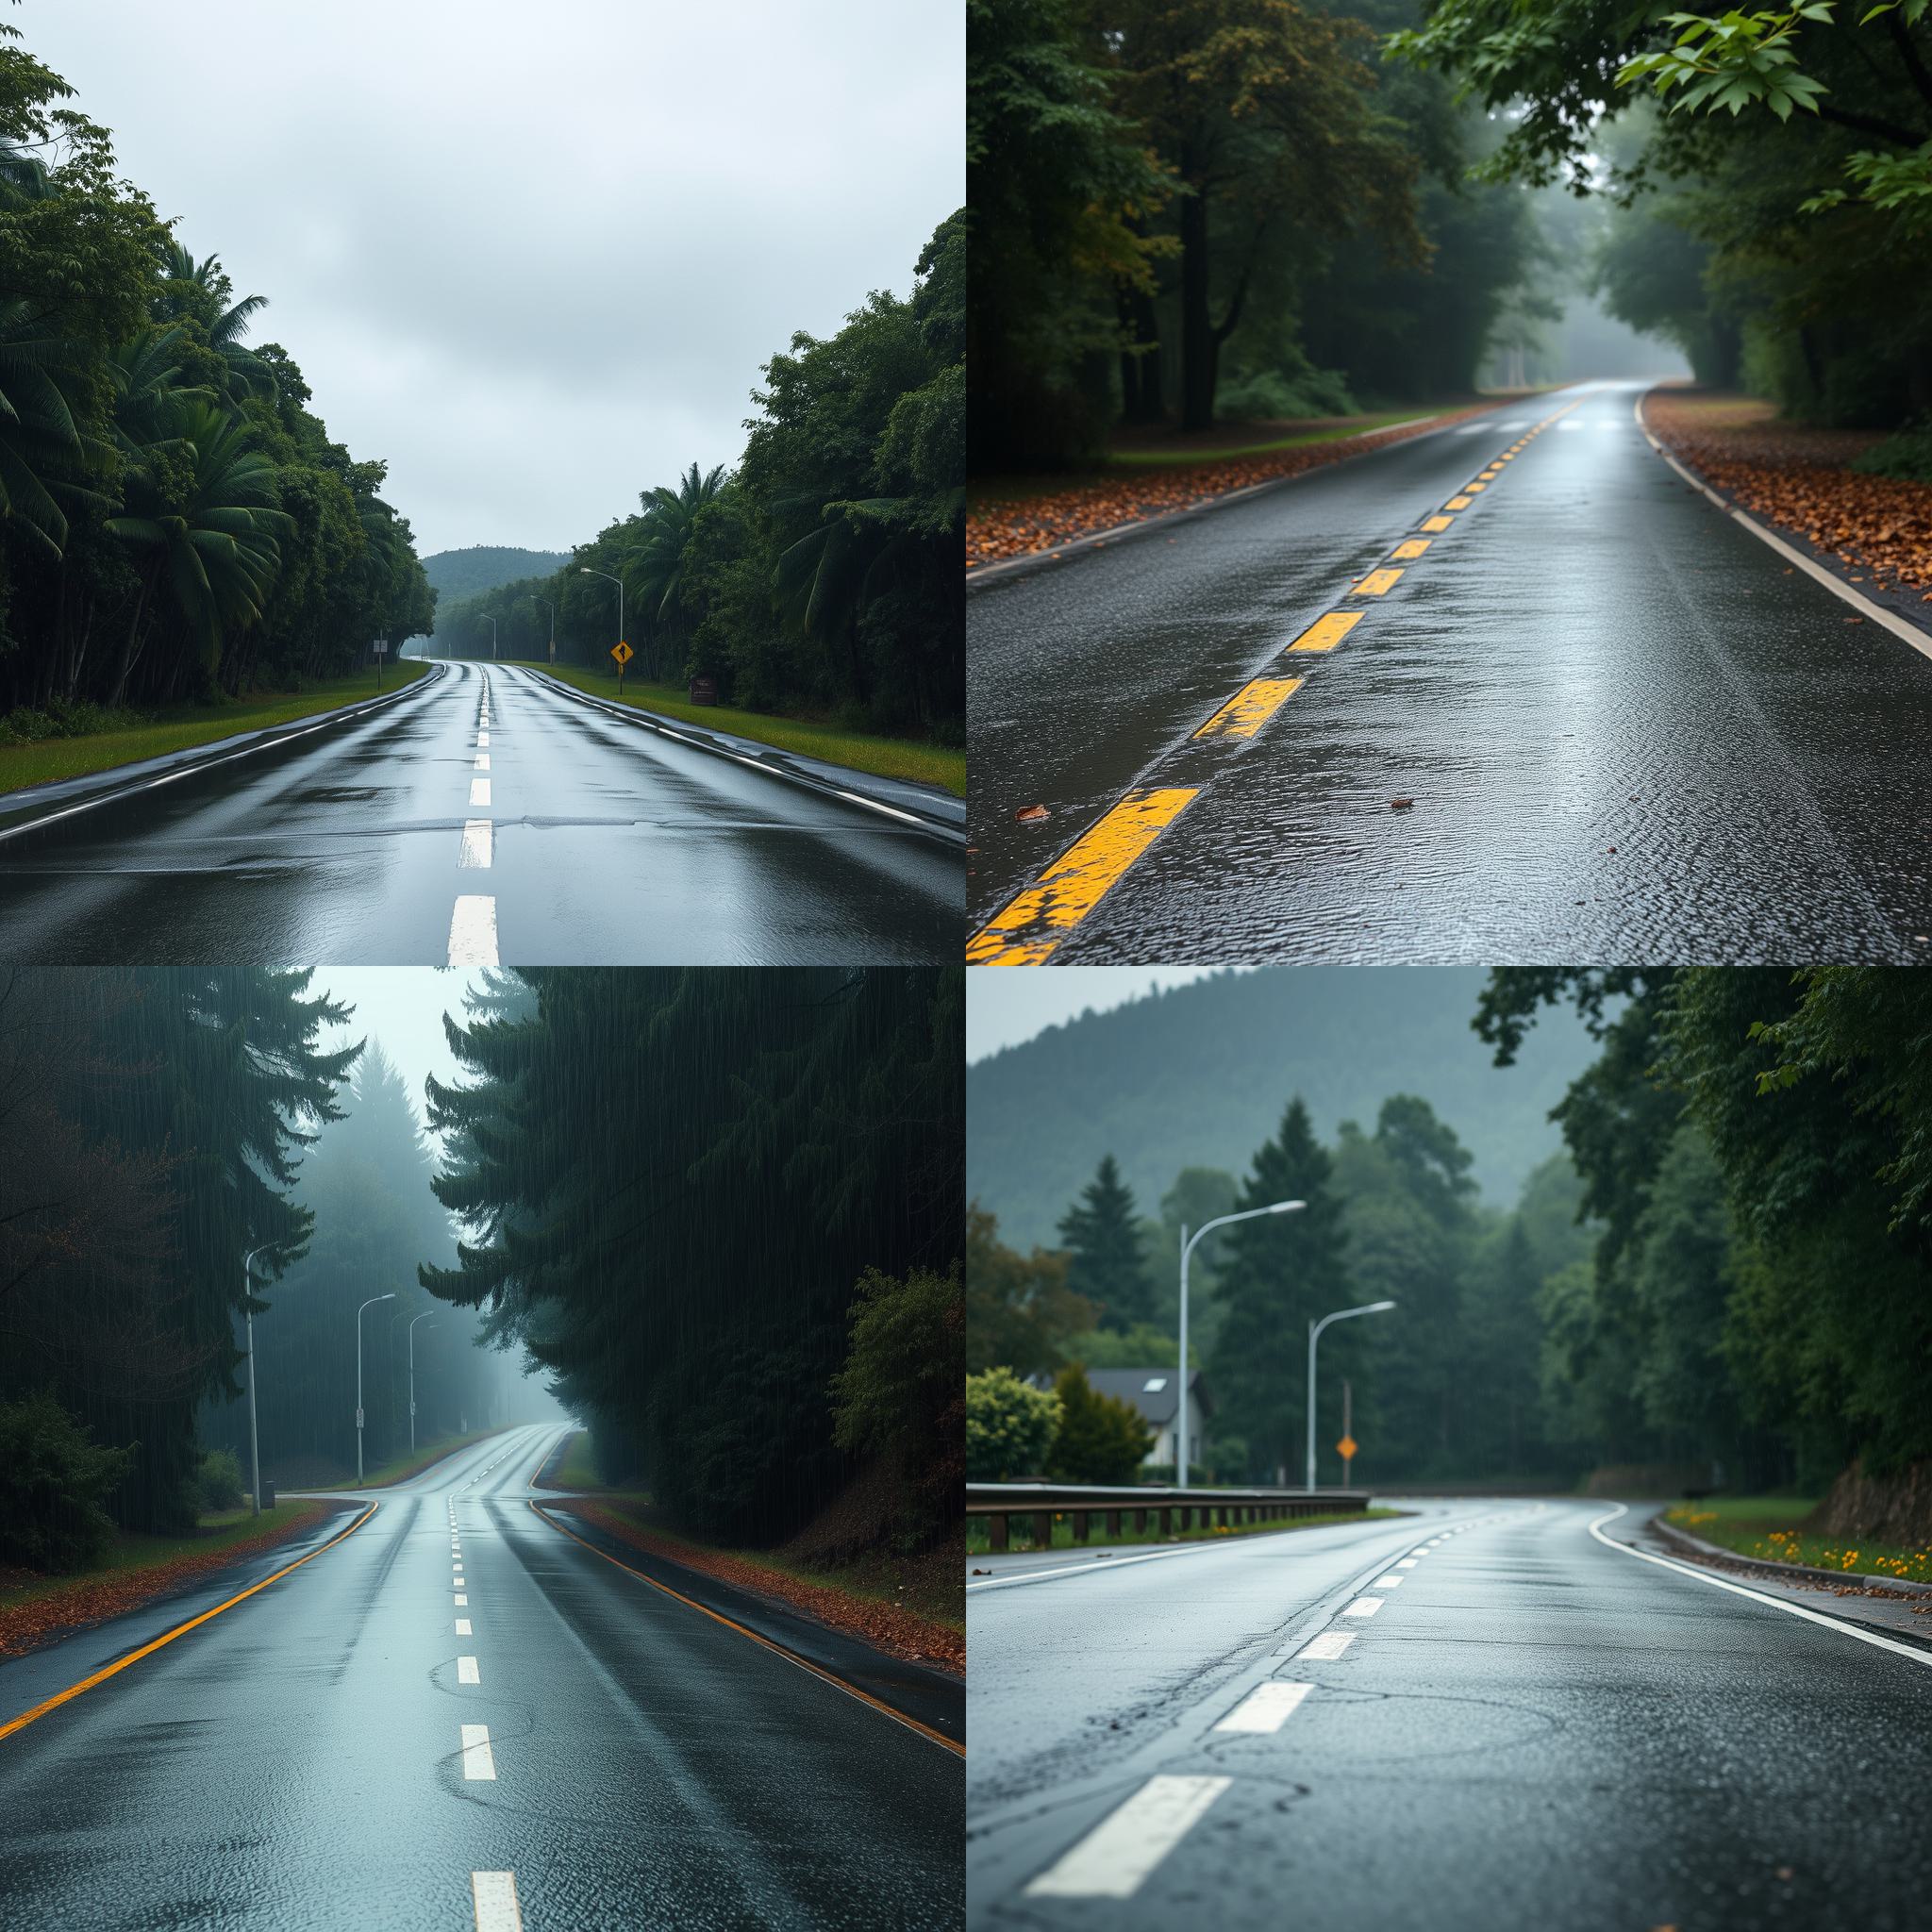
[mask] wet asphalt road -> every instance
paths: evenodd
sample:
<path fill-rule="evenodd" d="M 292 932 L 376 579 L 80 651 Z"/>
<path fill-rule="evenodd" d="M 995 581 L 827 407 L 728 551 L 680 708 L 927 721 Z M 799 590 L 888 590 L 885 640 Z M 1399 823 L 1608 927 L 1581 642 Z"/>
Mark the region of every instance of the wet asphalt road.
<path fill-rule="evenodd" d="M 1932 1858 L 1922 1797 L 1932 1770 L 1932 1645 L 1893 1605 L 1864 1626 L 1909 1648 L 1905 1656 L 1603 1545 L 1589 1531 L 1614 1505 L 1474 1501 L 1416 1505 L 1412 1518 L 1185 1548 L 1141 1563 L 1060 1552 L 1057 1580 L 1013 1584 L 1037 1559 L 1009 1557 L 969 1597 L 968 1922 L 981 1926 L 1353 1928 L 1412 1932 L 1858 1927 L 1858 1932 L 1901 1932 L 1926 1924 Z M 1603 1533 L 1651 1547 L 1641 1508 L 1605 1523 Z M 1809 1593 L 1802 1601 L 1835 1618 L 1866 1618 L 1860 1601 Z M 1353 1639 L 1329 1659 L 1297 1655 L 1323 1634 Z M 1238 1710 L 1257 1724 L 1273 1707 L 1277 1728 L 1215 1729 Z"/>
<path fill-rule="evenodd" d="M 1923 828 L 1923 777 L 1932 736 L 1932 662 L 1795 569 L 1675 476 L 1636 426 L 1637 384 L 1567 390 L 1314 473 L 1268 494 L 988 586 L 968 604 L 974 924 L 996 915 L 1132 789 L 1196 793 L 1075 924 L 1015 926 L 1020 944 L 1050 939 L 1052 964 L 1158 961 L 1900 961 L 1924 958 L 1932 929 L 1932 863 Z M 1350 589 L 1524 436 L 1530 441 L 1379 596 Z M 1189 739 L 1247 679 L 1305 677 L 1252 738 Z M 1284 653 L 1324 611 L 1360 609 L 1363 618 L 1329 653 Z M 1015 812 L 1039 803 L 1051 816 L 1021 824 Z"/>
<path fill-rule="evenodd" d="M 528 1505 L 528 1481 L 560 1433 L 544 1427 L 490 1439 L 391 1491 L 364 1525 L 280 1581 L 0 1741 L 0 1892 L 8 1924 L 62 1927 L 475 1928 L 472 1874 L 511 1872 L 525 1928 L 949 1926 L 960 1922 L 959 1757 L 695 1610 L 662 1595 L 544 1524 Z M 123 1620 L 0 1670 L 0 1723 L 151 1633 Z"/>
<path fill-rule="evenodd" d="M 0 953 L 13 962 L 462 964 L 726 964 L 950 961 L 958 958 L 963 893 L 960 853 L 887 819 L 651 733 L 564 697 L 518 668 L 458 664 L 394 706 L 0 842 Z"/>

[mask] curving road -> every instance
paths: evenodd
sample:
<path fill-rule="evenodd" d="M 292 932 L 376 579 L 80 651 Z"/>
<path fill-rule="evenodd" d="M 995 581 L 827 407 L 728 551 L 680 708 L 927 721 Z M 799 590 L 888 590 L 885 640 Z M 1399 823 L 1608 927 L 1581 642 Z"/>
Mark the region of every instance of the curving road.
<path fill-rule="evenodd" d="M 1651 447 L 1635 416 L 1641 384 L 1565 390 L 1307 474 L 1282 488 L 976 588 L 967 615 L 974 958 L 984 963 L 1902 961 L 1924 958 L 1932 939 L 1932 858 L 1920 827 L 1925 748 L 1932 743 L 1932 659 L 1780 556 L 1679 478 Z"/>
<path fill-rule="evenodd" d="M 453 664 L 392 705 L 118 797 L 0 839 L 0 954 L 18 963 L 739 964 L 947 961 L 958 958 L 963 903 L 962 854 L 899 819 L 802 788 L 612 716 L 513 667 Z"/>
<path fill-rule="evenodd" d="M 1567 1501 L 1415 1503 L 1407 1518 L 1149 1552 L 976 1558 L 969 1603 L 968 1924 L 985 1927 L 1303 1927 L 1305 1932 L 1489 1932 L 1524 1926 L 1579 1932 L 1737 1932 L 1765 1926 L 1900 1932 L 1925 1924 L 1932 1856 L 1921 1796 L 1932 1773 L 1932 1629 L 1905 1604 L 1774 1588 L 1758 1596 L 1660 1557 L 1643 1509 Z"/>
<path fill-rule="evenodd" d="M 645 1926 L 934 1927 L 958 1924 L 961 1760 L 954 1752 L 712 1618 L 653 1589 L 551 1526 L 529 1507 L 529 1482 L 561 1432 L 520 1429 L 458 1452 L 415 1481 L 378 1492 L 375 1513 L 291 1574 L 0 1740 L 0 1891 L 9 1924 L 101 1928 L 206 1926 L 554 1932 Z M 0 1733 L 19 1714 L 236 1591 L 229 1574 L 220 1584 L 0 1667 Z M 360 1514 L 360 1502 L 315 1540 L 320 1545 Z"/>

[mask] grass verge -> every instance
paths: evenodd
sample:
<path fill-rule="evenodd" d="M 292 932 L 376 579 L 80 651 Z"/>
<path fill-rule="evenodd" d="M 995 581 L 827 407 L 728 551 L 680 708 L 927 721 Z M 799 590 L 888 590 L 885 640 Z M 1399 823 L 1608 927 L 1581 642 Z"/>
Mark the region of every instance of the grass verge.
<path fill-rule="evenodd" d="M 964 1616 L 957 1551 L 939 1551 L 909 1557 L 875 1551 L 838 1566 L 796 1564 L 771 1551 L 733 1549 L 707 1543 L 661 1525 L 647 1499 L 615 1493 L 566 1502 L 559 1506 L 636 1547 L 744 1590 L 771 1597 L 892 1655 L 961 1673 L 965 1663 Z"/>
<path fill-rule="evenodd" d="M 0 1571 L 0 1657 L 22 1654 L 52 1639 L 131 1610 L 198 1574 L 291 1539 L 328 1513 L 332 1506 L 317 1500 L 284 1501 L 257 1519 L 245 1508 L 204 1517 L 196 1532 L 172 1537 L 124 1532 L 100 1562 L 84 1572 L 46 1577 L 25 1571 Z"/>
<path fill-rule="evenodd" d="M 681 685 L 653 684 L 627 677 L 620 698 L 613 675 L 519 659 L 585 693 L 682 723 L 715 727 L 783 750 L 841 765 L 875 775 L 932 784 L 961 797 L 965 795 L 966 751 L 920 741 L 853 731 L 824 721 L 779 716 L 724 707 L 691 705 Z"/>
<path fill-rule="evenodd" d="M 1089 1541 L 1096 1544 L 1161 1543 L 1219 1540 L 1405 1516 L 1406 1510 L 1373 1507 L 1361 1511 L 1332 1515 L 1273 1519 L 1256 1524 L 1229 1527 L 1214 1526 L 1161 1535 L 1154 1525 L 1139 1531 L 1124 1523 L 1120 1536 L 1091 1535 Z M 1053 1519 L 1052 1548 L 1081 1547 L 1075 1541 L 1071 1514 L 1057 1513 Z M 984 1519 L 968 1519 L 967 1548 L 969 1555 L 989 1554 L 988 1524 Z M 1036 1548 L 1025 1520 L 1016 1513 L 1008 1522 L 1013 1550 Z"/>
<path fill-rule="evenodd" d="M 457 1450 L 502 1431 L 493 1429 L 481 1429 L 449 1437 L 385 1463 L 365 1477 L 361 1488 L 387 1487 L 409 1479 Z"/>
<path fill-rule="evenodd" d="M 586 1492 L 603 1492 L 608 1487 L 595 1470 L 590 1431 L 579 1429 L 569 1438 L 563 1457 L 551 1482 L 543 1486 L 554 1490 Z"/>
<path fill-rule="evenodd" d="M 1666 1521 L 1694 1536 L 1743 1557 L 1864 1574 L 1894 1575 L 1904 1580 L 1932 1583 L 1932 1547 L 1914 1549 L 1894 1545 L 1850 1543 L 1844 1540 L 1807 1531 L 1798 1526 L 1816 1506 L 1816 1499 L 1782 1497 L 1715 1498 L 1676 1506 L 1666 1511 Z"/>
<path fill-rule="evenodd" d="M 233 735 L 290 723 L 375 695 L 373 672 L 309 688 L 299 693 L 255 693 L 213 705 L 192 704 L 168 707 L 148 715 L 144 723 L 130 728 L 66 738 L 49 738 L 29 744 L 0 746 L 0 795 L 27 786 L 101 772 L 208 743 Z M 428 664 L 414 660 L 399 663 L 384 673 L 385 694 L 427 674 Z"/>

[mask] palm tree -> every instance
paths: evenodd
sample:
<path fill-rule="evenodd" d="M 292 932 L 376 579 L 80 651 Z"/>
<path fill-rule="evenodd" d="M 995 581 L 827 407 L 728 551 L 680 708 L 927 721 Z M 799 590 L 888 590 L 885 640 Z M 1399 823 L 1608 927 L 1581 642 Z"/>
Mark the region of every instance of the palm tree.
<path fill-rule="evenodd" d="M 169 242 L 159 251 L 165 280 L 158 306 L 163 321 L 192 316 L 204 326 L 209 346 L 230 365 L 230 392 L 239 400 L 237 391 L 274 396 L 275 387 L 273 371 L 242 342 L 255 314 L 267 306 L 267 298 L 255 294 L 225 307 L 232 288 L 217 256 L 211 255 L 199 262 L 179 242 Z"/>
<path fill-rule="evenodd" d="M 107 519 L 105 528 L 140 555 L 134 607 L 108 703 L 118 707 L 153 627 L 150 606 L 164 578 L 174 605 L 209 666 L 217 659 L 224 635 L 258 621 L 281 558 L 276 537 L 292 529 L 292 520 L 278 508 L 275 464 L 255 449 L 252 426 L 193 391 L 179 391 L 156 411 L 159 434 L 127 478 L 127 511 Z"/>
<path fill-rule="evenodd" d="M 54 493 L 83 494 L 78 479 L 91 453 L 76 418 L 80 379 L 73 364 L 73 346 L 52 332 L 29 302 L 16 297 L 0 299 L 0 520 L 23 531 L 50 556 L 58 560 L 67 539 L 67 520 Z"/>
<path fill-rule="evenodd" d="M 648 613 L 655 626 L 675 628 L 680 590 L 684 580 L 686 556 L 696 516 L 725 488 L 726 473 L 723 464 L 704 475 L 694 461 L 675 489 L 663 486 L 640 493 L 643 514 L 640 540 L 630 558 L 627 573 L 641 584 L 640 608 Z"/>

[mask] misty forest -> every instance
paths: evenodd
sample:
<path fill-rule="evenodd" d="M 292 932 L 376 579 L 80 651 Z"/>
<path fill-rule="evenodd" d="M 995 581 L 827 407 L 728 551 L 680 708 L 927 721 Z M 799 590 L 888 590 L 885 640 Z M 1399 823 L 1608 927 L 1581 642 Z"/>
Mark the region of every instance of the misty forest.
<path fill-rule="evenodd" d="M 199 256 L 118 171 L 109 134 L 72 104 L 73 89 L 26 51 L 14 25 L 0 23 L 0 746 L 137 723 L 142 708 L 261 691 L 291 691 L 343 675 L 368 661 L 371 642 L 429 630 L 434 606 L 407 522 L 381 496 L 386 465 L 331 441 L 294 357 L 276 341 L 250 341 L 266 297 L 236 294 L 216 254 Z"/>
<path fill-rule="evenodd" d="M 1538 1028 L 1583 1021 L 1591 1049 L 1553 1113 L 1563 1141 L 1503 1205 L 1485 1202 L 1471 1178 L 1472 1152 L 1426 1100 L 1396 1091 L 1368 1116 L 1319 1137 L 1287 1063 L 1278 1123 L 1241 1173 L 1177 1165 L 1158 1199 L 1140 1199 L 1109 1154 L 1068 1202 L 1052 1241 L 1008 1244 L 992 1198 L 972 1205 L 968 1258 L 969 1455 L 976 1479 L 1041 1473 L 1091 1482 L 1156 1475 L 1137 1417 L 1099 1428 L 1088 1411 L 1124 1407 L 1079 1387 L 1084 1370 L 1175 1365 L 1179 1231 L 1223 1213 L 1298 1197 L 1307 1210 L 1219 1230 L 1194 1251 L 1190 1362 L 1203 1372 L 1213 1407 L 1197 1477 L 1300 1481 L 1307 1321 L 1332 1309 L 1390 1298 L 1391 1314 L 1338 1324 L 1322 1341 L 1320 1480 L 1338 1482 L 1343 1379 L 1352 1384 L 1357 1483 L 1697 1486 L 1822 1491 L 1850 1469 L 1884 1481 L 1932 1454 L 1932 1170 L 1926 1159 L 1932 1001 L 1910 973 L 1830 969 L 1496 969 L 1474 1004 L 1442 1008 L 1442 1033 L 1473 1025 L 1500 1071 L 1535 1046 Z M 1028 1376 L 1072 1398 L 1084 1424 L 1071 1445 L 1023 1421 L 1043 1396 L 1012 1387 Z M 1175 994 L 1111 1017 L 1181 1004 Z"/>
<path fill-rule="evenodd" d="M 0 1567 L 50 1573 L 86 1567 L 119 1536 L 190 1534 L 205 1512 L 238 1509 L 250 1474 L 246 1340 L 252 1315 L 263 1475 L 288 1488 L 355 1482 L 358 1319 L 370 1477 L 399 1475 L 479 1430 L 570 1413 L 589 1427 L 607 1476 L 641 1483 L 666 1522 L 687 1535 L 769 1545 L 828 1515 L 846 1546 L 931 1547 L 958 1518 L 961 978 L 958 971 L 574 971 L 450 975 L 445 1033 L 459 1073 L 414 1091 L 379 1039 L 314 973 L 225 968 L 13 971 L 0 980 Z"/>

